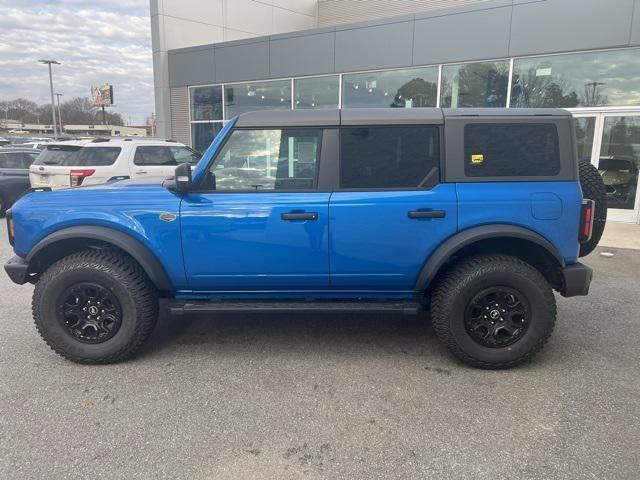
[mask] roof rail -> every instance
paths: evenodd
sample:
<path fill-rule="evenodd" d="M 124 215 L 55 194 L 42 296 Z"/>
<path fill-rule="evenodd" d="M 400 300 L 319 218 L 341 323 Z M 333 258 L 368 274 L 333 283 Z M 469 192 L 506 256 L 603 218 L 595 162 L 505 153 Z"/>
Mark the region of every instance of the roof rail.
<path fill-rule="evenodd" d="M 108 142 L 110 141 L 110 138 L 98 137 L 91 140 L 91 143 L 95 143 Z"/>

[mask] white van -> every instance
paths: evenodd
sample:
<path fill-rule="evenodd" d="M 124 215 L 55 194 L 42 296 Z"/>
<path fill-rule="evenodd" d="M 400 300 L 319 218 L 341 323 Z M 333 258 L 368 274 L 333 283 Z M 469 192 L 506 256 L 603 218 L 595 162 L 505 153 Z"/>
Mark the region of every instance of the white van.
<path fill-rule="evenodd" d="M 30 167 L 30 182 L 32 187 L 45 187 L 58 188 L 100 184 L 116 179 L 159 177 L 168 177 L 173 175 L 176 165 L 183 163 L 197 163 L 202 156 L 183 144 L 168 140 L 128 138 L 97 138 L 90 140 L 64 141 L 47 144 Z"/>

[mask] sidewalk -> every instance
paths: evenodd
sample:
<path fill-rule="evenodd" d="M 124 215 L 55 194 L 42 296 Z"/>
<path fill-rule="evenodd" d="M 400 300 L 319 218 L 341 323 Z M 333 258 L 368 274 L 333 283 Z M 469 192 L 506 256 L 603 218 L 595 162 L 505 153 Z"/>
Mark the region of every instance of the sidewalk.
<path fill-rule="evenodd" d="M 640 249 L 640 225 L 609 221 L 606 225 L 602 238 L 599 243 L 599 247 L 613 247 L 631 249 Z"/>

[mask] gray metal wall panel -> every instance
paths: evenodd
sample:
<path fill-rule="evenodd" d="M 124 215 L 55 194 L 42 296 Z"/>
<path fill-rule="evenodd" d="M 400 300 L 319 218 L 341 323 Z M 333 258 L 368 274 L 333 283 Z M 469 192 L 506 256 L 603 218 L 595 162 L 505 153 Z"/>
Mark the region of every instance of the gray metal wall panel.
<path fill-rule="evenodd" d="M 532 3 L 514 5 L 511 30 L 510 55 L 520 55 L 623 46 L 628 44 L 634 0 L 548 0 L 544 2 Z"/>
<path fill-rule="evenodd" d="M 269 41 L 267 36 L 259 42 L 238 44 L 239 45 L 224 46 L 216 47 L 214 59 L 215 67 L 215 82 L 226 82 L 265 79 L 269 79 Z"/>
<path fill-rule="evenodd" d="M 416 20 L 415 25 L 415 34 L 413 54 L 413 64 L 418 65 L 432 64 L 442 62 L 461 61 L 504 57 L 508 56 L 509 30 L 509 25 L 511 13 L 511 6 L 486 10 L 475 11 L 453 15 Z"/>
<path fill-rule="evenodd" d="M 630 37 L 630 45 L 640 45 L 640 0 L 635 0 L 634 13 L 632 20 L 632 25 Z"/>
<path fill-rule="evenodd" d="M 321 34 L 281 39 L 272 39 L 270 43 L 270 75 L 274 78 L 289 76 L 310 75 L 334 71 L 334 32 Z"/>
<path fill-rule="evenodd" d="M 189 112 L 188 89 L 187 87 L 174 87 L 170 89 L 171 132 L 171 137 L 172 139 L 190 146 L 191 144 L 189 121 Z"/>
<path fill-rule="evenodd" d="M 404 22 L 338 31 L 336 32 L 335 55 L 335 65 L 336 71 L 345 71 L 397 67 L 411 65 L 412 57 L 413 31 L 413 21 Z"/>
<path fill-rule="evenodd" d="M 174 51 L 168 53 L 169 81 L 169 87 L 213 83 L 215 78 L 214 55 L 214 48 L 178 52 Z"/>

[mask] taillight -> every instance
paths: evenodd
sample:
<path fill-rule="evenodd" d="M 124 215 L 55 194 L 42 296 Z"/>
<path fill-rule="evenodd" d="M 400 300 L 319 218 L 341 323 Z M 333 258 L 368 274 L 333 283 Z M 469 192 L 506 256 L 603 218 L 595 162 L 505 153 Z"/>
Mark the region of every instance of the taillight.
<path fill-rule="evenodd" d="M 595 201 L 588 199 L 582 201 L 581 216 L 579 237 L 579 241 L 582 243 L 588 242 L 591 238 L 592 234 L 595 209 Z"/>
<path fill-rule="evenodd" d="M 15 228 L 10 208 L 9 210 L 6 211 L 6 215 L 7 229 L 9 240 L 10 245 L 13 246 L 15 241 Z"/>
<path fill-rule="evenodd" d="M 70 172 L 70 186 L 74 187 L 82 185 L 84 179 L 94 174 L 96 170 L 92 169 L 72 169 Z"/>

